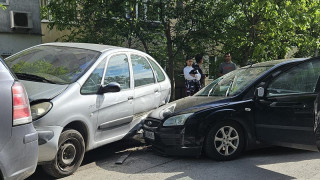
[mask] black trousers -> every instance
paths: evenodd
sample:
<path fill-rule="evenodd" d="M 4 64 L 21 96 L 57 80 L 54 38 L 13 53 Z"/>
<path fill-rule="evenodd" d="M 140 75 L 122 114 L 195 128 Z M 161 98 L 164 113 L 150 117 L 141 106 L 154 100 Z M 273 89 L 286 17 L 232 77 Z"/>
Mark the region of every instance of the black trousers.
<path fill-rule="evenodd" d="M 191 96 L 195 94 L 197 92 L 202 88 L 201 85 L 200 81 L 196 80 L 185 80 L 186 94 L 186 96 Z"/>

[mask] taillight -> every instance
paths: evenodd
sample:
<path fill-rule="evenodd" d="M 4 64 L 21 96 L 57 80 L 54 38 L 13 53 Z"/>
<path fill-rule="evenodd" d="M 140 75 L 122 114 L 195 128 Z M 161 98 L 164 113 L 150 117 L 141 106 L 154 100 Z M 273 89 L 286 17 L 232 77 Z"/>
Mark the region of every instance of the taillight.
<path fill-rule="evenodd" d="M 25 90 L 22 84 L 16 81 L 12 87 L 13 106 L 13 126 L 20 125 L 32 122 L 30 107 L 27 95 Z"/>

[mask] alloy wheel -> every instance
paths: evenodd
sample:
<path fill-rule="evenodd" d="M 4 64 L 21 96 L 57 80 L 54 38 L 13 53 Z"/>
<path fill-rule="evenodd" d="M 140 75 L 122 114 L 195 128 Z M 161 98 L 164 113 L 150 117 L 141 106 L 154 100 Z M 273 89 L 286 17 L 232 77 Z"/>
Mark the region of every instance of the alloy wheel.
<path fill-rule="evenodd" d="M 239 136 L 237 130 L 230 126 L 224 126 L 220 128 L 215 135 L 214 140 L 214 145 L 216 149 L 216 151 L 222 155 L 226 156 L 230 156 L 231 155 L 238 149 L 239 145 Z"/>

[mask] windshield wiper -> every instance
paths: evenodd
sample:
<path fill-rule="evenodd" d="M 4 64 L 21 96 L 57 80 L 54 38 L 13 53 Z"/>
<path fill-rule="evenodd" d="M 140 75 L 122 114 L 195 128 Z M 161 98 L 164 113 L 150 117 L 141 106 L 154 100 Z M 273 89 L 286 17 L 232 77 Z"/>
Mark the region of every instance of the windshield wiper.
<path fill-rule="evenodd" d="M 56 83 L 47 79 L 43 77 L 31 74 L 21 73 L 15 73 L 18 78 L 22 80 L 32 80 L 38 82 L 43 82 L 47 83 L 56 84 Z"/>

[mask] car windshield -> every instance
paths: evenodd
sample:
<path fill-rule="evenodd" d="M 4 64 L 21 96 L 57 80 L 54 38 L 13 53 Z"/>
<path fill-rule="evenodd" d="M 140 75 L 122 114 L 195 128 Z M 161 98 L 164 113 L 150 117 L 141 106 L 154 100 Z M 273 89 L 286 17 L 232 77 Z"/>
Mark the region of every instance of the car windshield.
<path fill-rule="evenodd" d="M 202 89 L 197 93 L 196 92 L 195 96 L 233 96 L 238 94 L 241 92 L 264 72 L 273 66 L 265 66 L 263 67 L 254 67 L 240 68 L 233 71 L 215 80 L 210 84 Z"/>
<path fill-rule="evenodd" d="M 84 49 L 70 47 L 66 47 L 52 46 L 44 45 L 46 46 L 39 46 L 32 48 L 26 50 L 12 56 L 6 58 L 6 62 L 11 69 L 12 69 L 19 79 L 34 81 L 51 83 L 58 84 L 69 84 L 75 82 L 95 61 L 99 57 L 101 53 L 100 52 Z"/>

